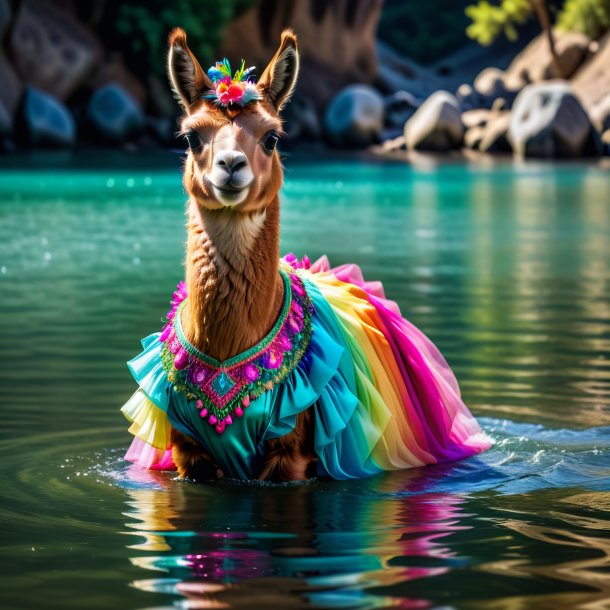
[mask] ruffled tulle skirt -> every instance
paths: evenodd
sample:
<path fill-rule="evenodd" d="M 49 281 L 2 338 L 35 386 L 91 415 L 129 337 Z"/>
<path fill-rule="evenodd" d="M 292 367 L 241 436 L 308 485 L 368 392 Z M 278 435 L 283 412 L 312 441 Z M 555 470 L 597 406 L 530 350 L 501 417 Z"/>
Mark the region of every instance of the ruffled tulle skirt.
<path fill-rule="evenodd" d="M 385 298 L 381 283 L 365 282 L 358 266 L 348 265 L 331 269 L 325 257 L 309 267 L 298 270 L 314 308 L 311 339 L 306 355 L 285 380 L 253 401 L 244 417 L 219 436 L 201 419 L 189 400 L 172 386 L 163 367 L 158 333 L 143 340 L 144 351 L 128 364 L 139 388 L 121 410 L 132 423 L 130 431 L 135 437 L 125 459 L 147 468 L 172 469 L 170 438 L 172 427 L 201 443 L 228 477 L 242 479 L 256 478 L 262 466 L 265 440 L 285 435 L 294 429 L 298 413 L 312 406 L 315 420 L 315 450 L 319 459 L 319 475 L 340 479 L 367 477 L 380 472 L 462 459 L 482 451 L 490 446 L 490 442 L 462 400 L 456 379 L 441 353 L 422 332 L 401 316 L 398 306 Z M 304 267 L 294 259 L 290 259 L 293 266 Z"/>

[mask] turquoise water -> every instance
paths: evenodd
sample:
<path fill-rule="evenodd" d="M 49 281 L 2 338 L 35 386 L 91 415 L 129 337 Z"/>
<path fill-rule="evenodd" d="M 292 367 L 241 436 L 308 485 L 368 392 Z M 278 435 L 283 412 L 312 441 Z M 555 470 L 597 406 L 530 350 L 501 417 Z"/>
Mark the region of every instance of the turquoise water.
<path fill-rule="evenodd" d="M 159 328 L 169 296 L 183 270 L 184 201 L 177 158 L 125 157 L 101 159 L 104 169 L 92 169 L 91 158 L 69 159 L 45 170 L 39 161 L 3 160 L 0 164 L 0 391 L 3 417 L 0 432 L 3 608 L 329 608 L 556 609 L 605 607 L 610 588 L 610 173 L 596 167 L 546 164 L 475 166 L 461 163 L 414 166 L 334 160 L 288 159 L 283 208 L 283 250 L 316 257 L 327 252 L 333 264 L 357 262 L 368 277 L 381 279 L 406 316 L 436 341 L 457 374 L 465 399 L 497 444 L 488 454 L 460 463 L 394 473 L 359 482 L 315 484 L 287 489 L 175 483 L 169 475 L 147 473 L 128 466 L 120 459 L 130 440 L 118 409 L 135 388 L 124 362 L 139 350 L 139 338 Z"/>

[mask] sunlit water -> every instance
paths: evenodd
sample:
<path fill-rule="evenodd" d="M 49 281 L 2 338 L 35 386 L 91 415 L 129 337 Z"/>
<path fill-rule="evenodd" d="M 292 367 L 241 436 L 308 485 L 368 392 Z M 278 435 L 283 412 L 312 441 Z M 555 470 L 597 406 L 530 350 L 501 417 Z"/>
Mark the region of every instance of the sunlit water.
<path fill-rule="evenodd" d="M 145 473 L 121 461 L 130 439 L 118 409 L 135 388 L 124 363 L 139 350 L 138 338 L 158 329 L 172 289 L 181 276 L 184 238 L 184 202 L 177 159 L 105 159 L 107 169 L 59 168 L 51 170 L 3 168 L 0 172 L 0 364 L 1 436 L 2 608 L 383 608 L 605 608 L 610 592 L 610 175 L 599 168 L 562 165 L 502 165 L 486 168 L 457 164 L 426 167 L 288 159 L 283 212 L 283 251 L 330 256 L 332 263 L 358 262 L 368 277 L 381 279 L 404 313 L 438 344 L 459 378 L 465 400 L 497 443 L 489 453 L 464 462 L 395 473 L 358 482 L 316 483 L 296 488 L 265 488 L 224 484 L 203 486 L 172 482 L 171 475 Z"/>

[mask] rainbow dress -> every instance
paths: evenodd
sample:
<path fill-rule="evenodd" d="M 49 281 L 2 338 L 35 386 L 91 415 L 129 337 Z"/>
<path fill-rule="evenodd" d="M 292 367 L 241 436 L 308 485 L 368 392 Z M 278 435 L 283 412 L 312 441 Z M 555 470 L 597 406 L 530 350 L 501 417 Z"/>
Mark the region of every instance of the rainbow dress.
<path fill-rule="evenodd" d="M 197 350 L 183 335 L 180 315 L 187 296 L 184 284 L 178 285 L 164 329 L 142 340 L 143 352 L 127 364 L 139 387 L 122 409 L 134 438 L 125 459 L 150 469 L 167 470 L 175 469 L 171 456 L 171 433 L 172 427 L 200 443 L 228 477 L 243 480 L 255 478 L 262 469 L 265 441 L 292 432 L 298 414 L 312 406 L 315 424 L 314 442 L 320 478 L 346 479 L 367 477 L 380 472 L 462 459 L 485 450 L 491 444 L 460 397 L 457 381 L 440 352 L 423 333 L 402 317 L 396 303 L 385 299 L 380 282 L 365 282 L 358 266 L 348 265 L 331 269 L 325 256 L 313 264 L 290 255 L 281 261 L 280 271 L 285 287 L 285 299 L 279 318 L 268 336 L 249 350 L 221 363 Z"/>

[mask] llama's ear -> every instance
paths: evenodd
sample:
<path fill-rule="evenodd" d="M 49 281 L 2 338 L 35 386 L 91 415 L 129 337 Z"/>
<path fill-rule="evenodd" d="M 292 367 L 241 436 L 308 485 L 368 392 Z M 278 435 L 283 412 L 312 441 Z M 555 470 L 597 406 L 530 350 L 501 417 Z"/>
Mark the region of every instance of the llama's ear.
<path fill-rule="evenodd" d="M 293 93 L 299 72 L 299 56 L 296 37 L 292 30 L 287 29 L 282 32 L 280 46 L 259 80 L 259 86 L 269 98 L 279 112 Z"/>
<path fill-rule="evenodd" d="M 188 112 L 190 105 L 208 90 L 213 89 L 212 83 L 187 45 L 186 34 L 181 28 L 174 28 L 169 36 L 168 73 L 171 85 L 176 97 Z"/>

